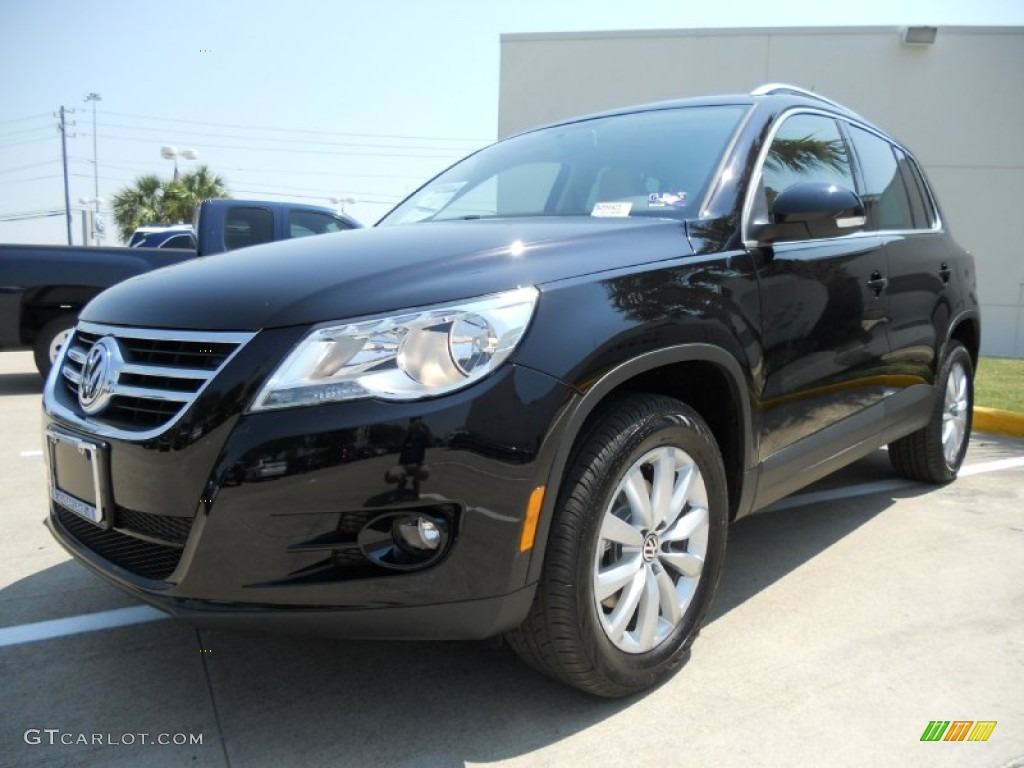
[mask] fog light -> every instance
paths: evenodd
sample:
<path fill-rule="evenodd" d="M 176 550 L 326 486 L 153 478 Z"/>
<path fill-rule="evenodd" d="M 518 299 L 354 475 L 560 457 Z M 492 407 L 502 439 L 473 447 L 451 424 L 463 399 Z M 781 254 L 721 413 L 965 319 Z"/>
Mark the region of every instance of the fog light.
<path fill-rule="evenodd" d="M 374 564 L 391 570 L 410 571 L 430 567 L 444 557 L 451 543 L 452 525 L 457 513 L 452 505 L 440 505 L 427 508 L 396 510 L 382 514 L 364 525 L 357 537 L 359 547 L 364 556 Z"/>
<path fill-rule="evenodd" d="M 437 524 L 432 520 L 422 516 L 414 518 L 405 518 L 396 522 L 395 526 L 396 540 L 399 545 L 405 545 L 419 551 L 431 551 L 436 550 L 441 546 L 442 534 Z"/>

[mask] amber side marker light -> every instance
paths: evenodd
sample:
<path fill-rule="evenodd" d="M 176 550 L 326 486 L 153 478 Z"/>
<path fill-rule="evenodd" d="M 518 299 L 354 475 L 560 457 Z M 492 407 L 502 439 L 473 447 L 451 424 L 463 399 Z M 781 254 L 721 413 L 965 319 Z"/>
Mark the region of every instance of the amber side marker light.
<path fill-rule="evenodd" d="M 545 486 L 539 486 L 532 491 L 528 503 L 519 546 L 519 551 L 524 552 L 534 547 L 537 526 L 540 512 L 543 503 L 545 492 Z"/>

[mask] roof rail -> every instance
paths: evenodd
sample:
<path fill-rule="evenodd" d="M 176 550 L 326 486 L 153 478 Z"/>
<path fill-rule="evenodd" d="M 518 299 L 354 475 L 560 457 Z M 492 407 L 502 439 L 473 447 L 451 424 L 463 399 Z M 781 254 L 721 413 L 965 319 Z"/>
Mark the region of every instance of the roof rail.
<path fill-rule="evenodd" d="M 783 83 L 769 83 L 760 86 L 751 91 L 750 96 L 759 96 L 783 93 L 789 93 L 806 97 L 811 98 L 848 112 L 852 112 L 852 110 L 837 102 L 805 88 Z"/>

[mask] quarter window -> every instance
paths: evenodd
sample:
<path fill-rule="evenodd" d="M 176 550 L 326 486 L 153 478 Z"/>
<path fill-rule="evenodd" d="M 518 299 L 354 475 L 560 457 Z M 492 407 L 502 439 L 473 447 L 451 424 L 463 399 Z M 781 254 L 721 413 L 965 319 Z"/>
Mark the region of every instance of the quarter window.
<path fill-rule="evenodd" d="M 897 147 L 896 152 L 900 169 L 907 189 L 916 228 L 931 229 L 935 223 L 935 215 L 920 171 L 915 162 Z"/>
<path fill-rule="evenodd" d="M 850 131 L 864 177 L 865 187 L 861 195 L 868 218 L 868 226 L 872 229 L 913 229 L 914 223 L 906 187 L 891 145 L 888 141 L 852 125 Z"/>

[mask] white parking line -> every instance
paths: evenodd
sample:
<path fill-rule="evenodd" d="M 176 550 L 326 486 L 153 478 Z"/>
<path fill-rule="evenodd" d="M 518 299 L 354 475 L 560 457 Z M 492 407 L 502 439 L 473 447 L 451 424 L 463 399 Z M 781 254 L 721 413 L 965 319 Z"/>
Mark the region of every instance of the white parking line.
<path fill-rule="evenodd" d="M 962 467 L 959 473 L 959 477 L 966 477 L 978 474 L 1015 468 L 1024 467 L 1024 457 L 1014 457 L 1012 458 L 997 460 L 980 464 Z"/>
<path fill-rule="evenodd" d="M 149 606 L 138 606 L 2 628 L 0 628 L 0 647 L 24 644 L 76 634 L 157 621 L 171 617 Z M 786 498 L 766 508 L 760 512 L 776 511 L 841 499 L 892 491 L 922 485 L 913 481 L 897 479 L 859 484 L 825 491 L 800 494 Z M 1015 457 L 962 467 L 959 477 L 967 477 L 987 473 L 1024 467 L 1024 457 Z"/>
<path fill-rule="evenodd" d="M 0 628 L 0 647 L 17 645 L 82 633 L 155 621 L 171 618 L 169 616 L 147 605 L 131 607 L 9 627 Z"/>

